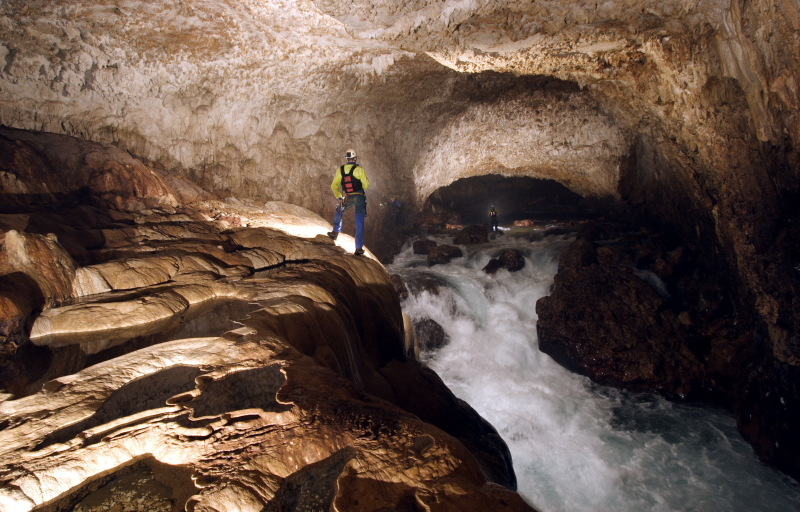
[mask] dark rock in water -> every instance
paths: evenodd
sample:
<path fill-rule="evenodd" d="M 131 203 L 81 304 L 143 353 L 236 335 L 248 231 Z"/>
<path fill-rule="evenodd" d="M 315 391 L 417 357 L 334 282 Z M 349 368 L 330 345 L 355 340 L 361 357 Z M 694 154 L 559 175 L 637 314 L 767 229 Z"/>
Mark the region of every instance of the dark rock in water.
<path fill-rule="evenodd" d="M 525 265 L 525 259 L 519 251 L 512 249 L 505 249 L 500 254 L 498 258 L 509 272 L 513 272 L 521 270 Z"/>
<path fill-rule="evenodd" d="M 498 237 L 504 236 L 506 234 L 502 231 L 496 231 L 490 233 L 489 238 L 490 240 L 494 240 Z"/>
<path fill-rule="evenodd" d="M 505 268 L 510 272 L 514 272 L 522 269 L 525 265 L 525 259 L 519 251 L 511 249 L 502 250 L 496 259 L 491 259 L 482 270 L 488 274 L 493 274 L 501 268 Z"/>
<path fill-rule="evenodd" d="M 426 239 L 418 240 L 413 243 L 413 250 L 414 254 L 422 254 L 426 255 L 430 253 L 432 249 L 436 247 L 437 243 L 434 241 Z"/>
<path fill-rule="evenodd" d="M 621 257 L 617 252 L 612 249 L 608 247 L 599 247 L 596 251 L 596 257 L 598 262 L 603 266 L 611 266 L 618 265 L 620 261 Z"/>
<path fill-rule="evenodd" d="M 691 397 L 705 377 L 705 371 L 688 346 L 677 317 L 649 285 L 626 268 L 614 265 L 601 265 L 597 260 L 600 254 L 604 263 L 614 261 L 605 250 L 597 251 L 589 240 L 577 240 L 562 253 L 552 295 L 540 299 L 537 303 L 539 345 L 541 350 L 569 369 L 588 376 L 599 383 L 638 391 L 655 391 L 677 399 Z"/>
<path fill-rule="evenodd" d="M 461 249 L 457 247 L 448 245 L 441 245 L 432 249 L 427 258 L 428 266 L 432 266 L 438 264 L 448 264 L 453 258 L 462 257 L 463 253 Z"/>
<path fill-rule="evenodd" d="M 425 318 L 414 322 L 414 326 L 420 346 L 421 350 L 433 350 L 441 348 L 449 342 L 449 338 L 440 324 L 429 318 Z"/>
<path fill-rule="evenodd" d="M 492 258 L 482 270 L 488 274 L 495 274 L 499 269 L 503 268 L 503 263 L 498 259 Z"/>
<path fill-rule="evenodd" d="M 597 255 L 595 247 L 591 242 L 583 239 L 579 239 L 566 248 L 561 254 L 559 261 L 559 273 L 563 270 L 581 268 L 589 265 L 597 260 Z"/>
<path fill-rule="evenodd" d="M 454 239 L 454 244 L 465 245 L 487 243 L 489 240 L 489 231 L 485 225 L 481 226 L 477 225 L 472 225 L 463 229 Z"/>
<path fill-rule="evenodd" d="M 401 276 L 395 274 L 391 274 L 390 277 L 393 286 L 397 294 L 399 299 L 402 301 L 408 298 L 409 294 L 408 289 Z"/>

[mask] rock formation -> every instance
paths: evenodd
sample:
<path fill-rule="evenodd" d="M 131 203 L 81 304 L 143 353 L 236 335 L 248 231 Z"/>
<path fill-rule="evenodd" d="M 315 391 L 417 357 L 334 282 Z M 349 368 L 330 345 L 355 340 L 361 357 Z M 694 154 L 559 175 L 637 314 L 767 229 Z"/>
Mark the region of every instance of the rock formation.
<path fill-rule="evenodd" d="M 647 282 L 635 275 L 631 269 L 617 265 L 613 259 L 601 256 L 604 248 L 596 251 L 590 241 L 580 240 L 562 252 L 552 294 L 537 302 L 539 348 L 564 366 L 588 375 L 602 384 L 642 391 L 659 391 L 669 396 L 685 398 L 699 392 L 705 375 L 699 362 L 689 348 L 678 318 Z"/>
<path fill-rule="evenodd" d="M 440 324 L 429 318 L 413 322 L 421 349 L 428 350 L 435 350 L 441 348 L 449 342 L 449 338 Z"/>
<path fill-rule="evenodd" d="M 432 249 L 438 245 L 435 241 L 427 239 L 422 240 L 415 240 L 413 243 L 413 250 L 414 254 L 422 254 L 426 255 L 430 253 Z"/>
<path fill-rule="evenodd" d="M 140 162 L 126 170 L 137 187 L 102 189 L 75 197 L 66 190 L 44 205 L 33 195 L 21 195 L 17 205 L 4 205 L 0 321 L 3 332 L 0 374 L 4 391 L 0 405 L 0 510 L 87 510 L 99 502 L 117 510 L 130 499 L 151 510 L 377 510 L 394 509 L 461 510 L 532 510 L 514 491 L 516 482 L 508 449 L 495 430 L 467 404 L 456 398 L 433 372 L 413 358 L 418 353 L 409 319 L 403 318 L 392 282 L 384 267 L 370 256 L 353 256 L 324 235 L 331 225 L 312 212 L 290 205 L 271 203 L 261 206 L 210 200 L 172 207 L 172 191 L 155 171 Z M 86 155 L 114 153 L 114 149 L 57 135 L 60 148 L 68 148 L 88 173 L 93 169 Z M 35 159 L 11 160 L 16 175 L 36 176 L 37 164 L 46 172 L 53 156 L 34 151 Z M 17 147 L 52 136 L 25 133 Z M 112 155 L 104 160 L 103 169 L 125 169 Z M 336 243 L 352 249 L 353 239 L 343 234 Z M 44 226 L 53 231 L 47 235 L 25 230 Z M 62 247 L 57 231 L 74 242 Z M 134 211 L 117 209 L 117 205 L 135 205 Z M 17 132 L 5 131 L 6 142 Z"/>
<path fill-rule="evenodd" d="M 525 265 L 525 260 L 523 255 L 519 251 L 511 249 L 503 249 L 496 258 L 492 258 L 482 270 L 488 274 L 495 274 L 499 269 L 504 268 L 511 272 L 515 272 L 521 270 Z"/>
<path fill-rule="evenodd" d="M 454 258 L 463 257 L 463 252 L 459 247 L 443 244 L 435 247 L 430 250 L 427 256 L 427 260 L 428 266 L 431 266 L 439 264 L 447 264 Z"/>
<path fill-rule="evenodd" d="M 61 151 L 57 138 L 1 140 L 0 185 L 8 204 L 68 200 L 95 207 L 172 209 L 188 198 L 214 200 L 214 195 L 298 205 L 330 220 L 335 204 L 328 185 L 346 147 L 356 147 L 372 180 L 366 244 L 384 259 L 397 249 L 397 237 L 384 237 L 387 198 L 398 196 L 412 219 L 431 193 L 459 179 L 489 174 L 554 179 L 591 202 L 657 231 L 680 238 L 704 274 L 713 277 L 736 316 L 735 340 L 719 345 L 718 353 L 739 353 L 742 363 L 730 378 L 738 382 L 733 398 L 741 429 L 763 457 L 796 472 L 800 449 L 792 433 L 800 427 L 800 329 L 798 223 L 800 115 L 800 11 L 795 0 L 629 0 L 612 2 L 485 0 L 469 1 L 309 0 L 141 2 L 130 0 L 83 2 L 7 0 L 0 5 L 0 124 L 111 144 L 98 155 Z M 36 228 L 12 230 L 46 236 L 53 232 L 79 265 L 88 264 L 95 242 L 77 240 L 69 229 L 55 233 L 44 216 Z M 0 328 L 11 335 L 30 310 L 47 298 L 12 299 Z M 9 295 L 32 287 L 36 280 L 14 270 L 0 285 Z M 33 182 L 8 162 L 36 164 L 45 179 Z M 212 214 L 218 223 L 250 223 L 219 206 Z M 163 175 L 149 174 L 147 162 L 163 166 Z M 27 240 L 44 249 L 51 241 Z"/>
<path fill-rule="evenodd" d="M 488 241 L 489 231 L 486 226 L 472 225 L 462 229 L 454 239 L 453 243 L 460 245 L 465 245 L 487 243 Z"/>

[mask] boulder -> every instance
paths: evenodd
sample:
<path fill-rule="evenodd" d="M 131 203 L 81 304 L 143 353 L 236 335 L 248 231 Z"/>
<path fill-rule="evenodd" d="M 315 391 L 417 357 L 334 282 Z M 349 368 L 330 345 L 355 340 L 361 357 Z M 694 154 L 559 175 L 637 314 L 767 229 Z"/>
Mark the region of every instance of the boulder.
<path fill-rule="evenodd" d="M 559 262 L 558 272 L 569 269 L 581 269 L 597 261 L 597 253 L 594 244 L 584 239 L 578 239 L 567 247 L 560 255 Z"/>
<path fill-rule="evenodd" d="M 482 270 L 488 274 L 494 274 L 501 268 L 505 268 L 510 272 L 520 271 L 525 265 L 525 260 L 522 254 L 518 251 L 514 249 L 505 249 L 500 252 L 497 258 L 492 258 Z"/>
<path fill-rule="evenodd" d="M 390 277 L 393 286 L 401 302 L 408 298 L 409 294 L 409 291 L 406 285 L 401 276 L 395 274 L 391 274 Z"/>
<path fill-rule="evenodd" d="M 489 260 L 485 267 L 482 269 L 485 273 L 490 274 L 495 274 L 499 269 L 503 268 L 503 263 L 498 259 L 494 258 Z"/>
<path fill-rule="evenodd" d="M 465 245 L 487 243 L 489 240 L 489 231 L 486 225 L 471 225 L 460 231 L 454 239 L 454 243 L 460 245 Z"/>
<path fill-rule="evenodd" d="M 414 321 L 414 328 L 416 332 L 419 345 L 421 350 L 435 350 L 444 346 L 449 342 L 449 338 L 440 324 L 429 318 L 425 318 L 420 320 Z"/>
<path fill-rule="evenodd" d="M 538 300 L 536 310 L 539 317 L 537 327 L 540 349 L 567 368 L 590 377 L 601 384 L 639 391 L 658 392 L 670 397 L 682 399 L 695 396 L 705 378 L 704 368 L 689 348 L 677 316 L 645 281 L 636 276 L 630 269 L 613 264 L 598 263 L 598 255 L 603 254 L 603 263 L 611 263 L 614 259 L 604 250 L 598 251 L 588 240 L 577 240 L 562 253 L 552 295 Z"/>
<path fill-rule="evenodd" d="M 448 264 L 453 258 L 462 257 L 463 253 L 461 249 L 457 247 L 449 245 L 441 245 L 432 249 L 427 258 L 428 267 L 438 264 Z"/>
<path fill-rule="evenodd" d="M 425 255 L 430 254 L 431 250 L 437 246 L 437 242 L 427 239 L 419 240 L 413 242 L 413 250 L 414 254 L 420 254 Z"/>
<path fill-rule="evenodd" d="M 525 259 L 521 252 L 513 249 L 504 249 L 497 258 L 503 263 L 503 266 L 510 272 L 520 271 L 525 265 Z"/>

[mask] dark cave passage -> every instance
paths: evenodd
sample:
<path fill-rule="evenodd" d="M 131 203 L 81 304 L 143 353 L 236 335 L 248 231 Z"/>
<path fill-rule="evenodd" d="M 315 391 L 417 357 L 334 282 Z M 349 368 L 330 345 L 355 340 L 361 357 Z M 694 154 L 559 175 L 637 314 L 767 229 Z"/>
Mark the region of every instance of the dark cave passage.
<path fill-rule="evenodd" d="M 492 174 L 460 179 L 435 191 L 428 197 L 423 205 L 421 215 L 430 224 L 482 224 L 489 221 L 488 211 L 493 206 L 498 212 L 500 226 L 512 225 L 514 221 L 527 219 L 537 222 L 575 220 L 597 218 L 600 214 L 598 207 L 565 186 L 553 180 L 527 177 L 506 177 Z"/>

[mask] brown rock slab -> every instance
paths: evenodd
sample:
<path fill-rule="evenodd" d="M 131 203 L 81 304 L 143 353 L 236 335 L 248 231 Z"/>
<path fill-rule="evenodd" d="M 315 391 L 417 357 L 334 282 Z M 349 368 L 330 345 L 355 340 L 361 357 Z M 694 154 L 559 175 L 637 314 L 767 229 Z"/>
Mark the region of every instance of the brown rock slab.
<path fill-rule="evenodd" d="M 73 296 L 72 285 L 77 266 L 75 262 L 65 249 L 59 244 L 58 239 L 54 234 L 43 235 L 24 233 L 12 230 L 6 233 L 4 248 L 7 254 L 9 265 L 15 270 L 27 274 L 37 283 L 47 305 L 57 304 Z"/>

